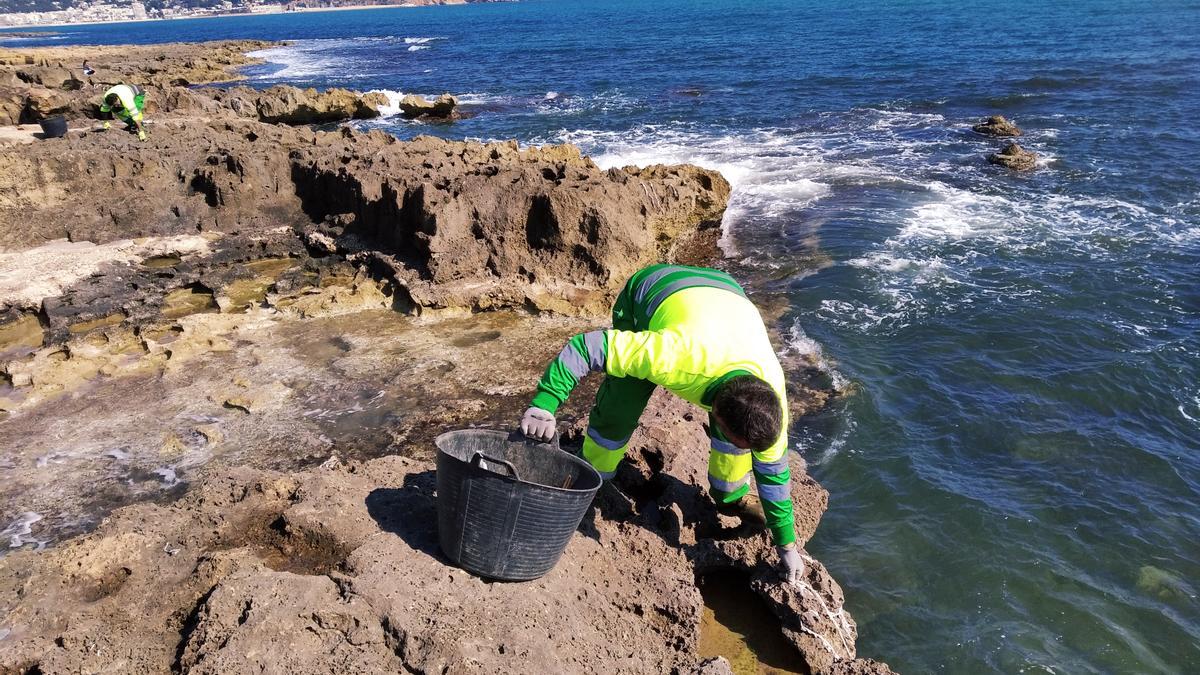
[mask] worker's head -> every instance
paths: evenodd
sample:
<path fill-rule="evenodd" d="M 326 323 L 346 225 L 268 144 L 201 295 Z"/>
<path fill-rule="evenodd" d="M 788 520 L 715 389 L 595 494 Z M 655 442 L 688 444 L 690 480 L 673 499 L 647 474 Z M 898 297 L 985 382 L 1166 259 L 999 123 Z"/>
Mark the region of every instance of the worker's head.
<path fill-rule="evenodd" d="M 122 106 L 119 96 L 115 93 L 109 93 L 105 99 L 105 103 L 111 108 L 121 108 Z"/>
<path fill-rule="evenodd" d="M 751 374 L 732 377 L 720 386 L 713 401 L 712 411 L 719 428 L 729 441 L 742 449 L 764 450 L 770 447 L 780 435 L 783 419 L 780 399 L 770 385 Z"/>

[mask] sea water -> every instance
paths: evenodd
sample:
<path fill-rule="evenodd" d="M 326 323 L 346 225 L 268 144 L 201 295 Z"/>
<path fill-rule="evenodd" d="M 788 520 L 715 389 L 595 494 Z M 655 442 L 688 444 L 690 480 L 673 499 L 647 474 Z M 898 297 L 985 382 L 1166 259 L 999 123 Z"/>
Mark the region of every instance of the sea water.
<path fill-rule="evenodd" d="M 720 170 L 735 186 L 721 242 L 729 268 L 759 293 L 786 294 L 790 307 L 778 326 L 790 349 L 811 351 L 856 393 L 795 429 L 792 445 L 831 494 L 830 508 L 809 548 L 841 581 L 860 630 L 860 654 L 887 660 L 902 672 L 1200 673 L 1200 169 L 1200 4 L 1192 0 L 1079 0 L 991 5 L 933 0 L 838 2 L 831 0 L 551 0 L 526 2 L 69 27 L 48 44 L 152 42 L 230 38 L 289 39 L 294 45 L 262 52 L 269 63 L 249 69 L 252 82 L 376 89 L 391 95 L 455 93 L 471 117 L 450 125 L 408 122 L 393 116 L 361 124 L 400 135 L 577 143 L 602 166 L 687 161 Z M 1035 172 L 1015 174 L 984 161 L 1002 142 L 974 134 L 969 126 L 989 114 L 1005 114 L 1026 130 L 1019 142 L 1041 156 Z M 13 512 L 13 535 L 31 519 Z"/>

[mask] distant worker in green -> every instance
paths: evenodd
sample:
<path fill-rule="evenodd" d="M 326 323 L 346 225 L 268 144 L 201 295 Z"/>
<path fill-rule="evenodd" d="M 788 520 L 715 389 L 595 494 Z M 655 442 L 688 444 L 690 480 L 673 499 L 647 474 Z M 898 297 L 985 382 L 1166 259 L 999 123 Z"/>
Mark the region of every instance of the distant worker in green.
<path fill-rule="evenodd" d="M 143 124 L 143 113 L 145 106 L 145 93 L 135 85 L 118 84 L 112 87 L 103 94 L 103 102 L 100 107 L 101 114 L 111 114 L 114 118 L 119 119 L 127 124 L 130 131 L 136 130 L 139 140 L 146 141 L 146 134 Z M 106 119 L 103 124 L 104 129 L 110 128 L 110 124 Z"/>
<path fill-rule="evenodd" d="M 787 441 L 788 416 L 783 372 L 758 311 L 732 276 L 714 269 L 673 265 L 655 265 L 636 272 L 618 295 L 612 314 L 613 328 L 573 336 L 546 369 L 519 427 L 528 438 L 550 441 L 556 432 L 555 412 L 582 378 L 592 371 L 607 375 L 596 396 L 583 444 L 583 456 L 607 480 L 613 477 L 653 390 L 659 385 L 709 412 L 710 449 L 708 468 L 710 493 L 720 508 L 752 511 L 749 481 L 753 473 L 767 528 L 776 546 L 785 578 L 794 584 L 803 574 L 804 565 L 796 546 Z"/>

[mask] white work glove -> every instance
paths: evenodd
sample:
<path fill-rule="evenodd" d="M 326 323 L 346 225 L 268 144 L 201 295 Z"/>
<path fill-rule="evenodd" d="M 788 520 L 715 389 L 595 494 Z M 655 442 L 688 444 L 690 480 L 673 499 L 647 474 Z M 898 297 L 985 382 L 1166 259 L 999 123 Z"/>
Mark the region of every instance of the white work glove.
<path fill-rule="evenodd" d="M 556 421 L 554 415 L 547 411 L 536 407 L 530 407 L 525 412 L 520 424 L 520 429 L 525 436 L 531 439 L 548 442 L 554 437 L 556 430 Z"/>
<path fill-rule="evenodd" d="M 111 128 L 111 123 L 108 121 L 104 121 L 102 124 L 101 128 L 105 130 L 107 130 Z"/>
<path fill-rule="evenodd" d="M 779 555 L 780 559 L 781 570 L 788 584 L 797 585 L 804 574 L 804 564 L 796 545 L 793 543 L 783 546 L 777 546 L 776 549 Z"/>

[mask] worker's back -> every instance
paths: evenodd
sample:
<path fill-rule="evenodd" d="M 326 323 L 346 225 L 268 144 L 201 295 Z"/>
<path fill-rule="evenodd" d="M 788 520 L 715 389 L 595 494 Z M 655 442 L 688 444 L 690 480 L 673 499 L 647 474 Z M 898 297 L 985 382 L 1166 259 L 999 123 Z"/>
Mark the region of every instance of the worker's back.
<path fill-rule="evenodd" d="M 687 288 L 674 292 L 661 303 L 650 320 L 649 330 L 675 332 L 687 345 L 693 357 L 686 360 L 693 371 L 685 384 L 669 387 L 683 398 L 699 404 L 706 389 L 713 380 L 733 370 L 745 370 L 769 383 L 782 398 L 785 392 L 783 373 L 758 310 L 749 300 L 731 291 L 720 288 L 704 286 Z"/>

